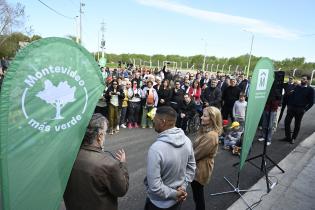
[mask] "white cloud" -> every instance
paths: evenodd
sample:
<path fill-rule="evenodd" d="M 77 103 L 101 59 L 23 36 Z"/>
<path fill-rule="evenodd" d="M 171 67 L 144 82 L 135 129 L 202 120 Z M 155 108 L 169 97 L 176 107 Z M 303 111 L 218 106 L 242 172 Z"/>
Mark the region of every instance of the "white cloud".
<path fill-rule="evenodd" d="M 143 5 L 155 7 L 189 16 L 203 20 L 213 22 L 225 24 L 229 24 L 238 25 L 242 28 L 246 28 L 246 30 L 255 33 L 264 35 L 269 37 L 285 39 L 297 39 L 299 35 L 295 32 L 280 26 L 274 25 L 258 19 L 244 17 L 215 12 L 208 11 L 194 8 L 181 4 L 176 3 L 165 0 L 135 0 L 139 3 Z"/>

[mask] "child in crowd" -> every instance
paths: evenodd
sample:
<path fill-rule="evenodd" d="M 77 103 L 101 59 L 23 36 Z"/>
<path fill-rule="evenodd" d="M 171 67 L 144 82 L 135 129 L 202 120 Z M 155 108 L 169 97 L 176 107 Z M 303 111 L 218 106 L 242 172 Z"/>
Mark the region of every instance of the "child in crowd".
<path fill-rule="evenodd" d="M 245 93 L 243 92 L 241 92 L 239 98 L 239 100 L 235 101 L 233 108 L 233 116 L 235 120 L 236 121 L 240 123 L 241 130 L 242 129 L 244 129 L 245 121 L 246 110 L 247 106 L 247 102 L 245 100 Z"/>
<path fill-rule="evenodd" d="M 224 149 L 228 150 L 232 149 L 236 146 L 239 146 L 240 144 L 241 137 L 242 133 L 242 130 L 240 126 L 240 123 L 236 121 L 234 121 L 231 126 L 231 130 L 229 134 L 227 135 L 226 136 L 224 140 Z"/>

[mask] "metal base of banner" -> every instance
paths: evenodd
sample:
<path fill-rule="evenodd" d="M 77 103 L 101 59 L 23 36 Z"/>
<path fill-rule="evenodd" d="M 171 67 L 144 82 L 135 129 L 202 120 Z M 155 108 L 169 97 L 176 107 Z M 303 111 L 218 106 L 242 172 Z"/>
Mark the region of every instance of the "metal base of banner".
<path fill-rule="evenodd" d="M 285 171 L 274 161 L 267 155 L 267 148 L 268 130 L 270 129 L 269 126 L 271 116 L 271 112 L 269 111 L 268 115 L 267 128 L 265 134 L 265 138 L 263 152 L 262 154 L 252 157 L 246 160 L 245 162 L 249 162 L 250 163 L 257 168 L 261 170 L 260 171 L 264 173 L 266 180 L 267 189 L 267 193 L 269 193 L 271 189 L 270 184 L 270 182 L 273 186 L 273 184 L 269 179 L 267 168 L 267 164 L 266 161 L 267 159 L 283 173 L 285 173 Z M 260 167 L 250 161 L 258 158 L 262 158 L 261 165 Z M 240 163 L 236 163 L 232 165 L 235 166 L 239 164 Z"/>
<path fill-rule="evenodd" d="M 238 176 L 237 187 L 235 187 L 225 176 L 224 178 L 227 183 L 234 189 L 230 191 L 228 191 L 222 192 L 210 194 L 212 196 L 222 195 L 232 193 L 237 193 L 247 206 L 248 208 L 252 210 L 252 208 L 245 199 L 242 195 L 241 193 L 243 192 L 247 192 L 260 191 L 261 189 L 244 190 L 241 190 L 239 187 L 239 174 Z"/>
<path fill-rule="evenodd" d="M 267 191 L 268 194 L 272 188 L 271 186 L 270 188 L 270 183 L 273 187 L 274 186 L 272 182 L 269 179 L 267 168 L 267 164 L 266 161 L 267 159 L 283 173 L 285 173 L 285 171 L 275 162 L 266 154 L 267 152 L 267 141 L 264 141 L 264 146 L 263 153 L 259 155 L 252 157 L 246 160 L 245 162 L 249 162 L 250 163 L 257 168 L 262 172 L 263 172 L 266 179 Z M 260 167 L 255 164 L 251 162 L 253 160 L 258 158 L 262 158 L 261 165 Z M 236 163 L 232 165 L 235 166 L 239 164 L 240 163 Z M 266 138 L 264 139 L 267 139 L 267 135 Z"/>
<path fill-rule="evenodd" d="M 264 173 L 266 180 L 267 189 L 267 193 L 269 193 L 272 188 L 271 189 L 270 184 L 273 185 L 273 183 L 269 180 L 269 176 L 268 176 L 266 160 L 267 159 L 283 173 L 285 173 L 285 171 L 277 164 L 264 152 L 264 153 L 253 157 L 246 160 L 245 162 L 249 162 L 250 163 Z M 259 167 L 250 161 L 258 158 L 262 158 L 261 167 Z M 232 165 L 235 166 L 239 164 L 240 163 L 236 163 Z"/>

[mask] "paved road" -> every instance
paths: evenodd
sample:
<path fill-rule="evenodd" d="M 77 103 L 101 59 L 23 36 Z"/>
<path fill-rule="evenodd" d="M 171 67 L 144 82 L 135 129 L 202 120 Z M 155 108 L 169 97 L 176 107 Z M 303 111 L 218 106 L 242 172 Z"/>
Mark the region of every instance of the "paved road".
<path fill-rule="evenodd" d="M 154 129 L 121 129 L 119 134 L 112 136 L 107 136 L 105 146 L 107 150 L 114 151 L 120 148 L 124 148 L 127 154 L 128 168 L 130 176 L 130 186 L 127 195 L 119 200 L 119 209 L 124 210 L 139 210 L 143 209 L 145 197 L 145 189 L 143 184 L 146 168 L 146 157 L 149 146 L 152 144 L 156 136 Z M 229 186 L 223 181 L 223 175 L 229 178 L 235 183 L 237 172 L 237 168 L 231 165 L 239 160 L 238 156 L 233 156 L 231 153 L 220 148 L 217 156 L 215 160 L 215 166 L 213 175 L 209 185 L 205 186 L 206 202 L 207 209 L 225 209 L 231 205 L 239 197 L 233 194 L 213 197 L 208 194 L 212 193 L 231 190 Z M 306 113 L 303 119 L 299 136 L 295 145 L 292 145 L 278 140 L 284 137 L 283 120 L 273 138 L 273 142 L 268 148 L 268 153 L 271 158 L 278 163 L 280 161 L 291 151 L 296 147 L 297 143 L 303 140 L 315 131 L 314 123 L 315 113 L 315 109 L 314 107 Z M 254 167 L 250 164 L 246 164 L 241 174 L 241 188 L 248 188 L 257 182 L 263 175 Z M 194 209 L 190 186 L 188 189 L 189 196 L 186 202 L 184 202 L 182 209 L 185 210 L 189 210 Z M 254 140 L 254 142 L 251 156 L 261 154 L 263 147 L 263 143 Z M 193 140 L 194 136 L 189 137 Z M 257 165 L 261 162 L 257 161 Z"/>

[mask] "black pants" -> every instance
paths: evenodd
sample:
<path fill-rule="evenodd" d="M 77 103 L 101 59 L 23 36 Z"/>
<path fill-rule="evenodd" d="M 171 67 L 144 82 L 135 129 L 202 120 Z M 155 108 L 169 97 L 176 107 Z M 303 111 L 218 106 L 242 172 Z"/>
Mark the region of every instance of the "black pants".
<path fill-rule="evenodd" d="M 140 120 L 139 121 L 140 115 L 141 102 L 129 102 L 128 109 L 128 121 L 132 123 L 138 123 Z"/>
<path fill-rule="evenodd" d="M 205 206 L 204 191 L 204 186 L 202 185 L 198 182 L 194 180 L 191 184 L 193 195 L 193 199 L 195 203 L 195 210 L 205 210 Z"/>
<path fill-rule="evenodd" d="M 298 135 L 300 128 L 301 123 L 304 113 L 305 113 L 304 108 L 289 106 L 288 106 L 287 110 L 287 114 L 285 120 L 285 134 L 287 139 L 296 139 Z M 293 134 L 291 137 L 291 130 L 290 126 L 293 118 L 295 118 L 295 121 Z"/>
<path fill-rule="evenodd" d="M 222 115 L 223 119 L 228 120 L 229 115 L 230 117 L 232 122 L 234 122 L 233 111 L 233 105 L 232 107 L 228 106 L 223 106 L 222 109 Z"/>
<path fill-rule="evenodd" d="M 94 113 L 99 113 L 103 115 L 103 116 L 107 118 L 108 116 L 107 112 L 108 114 L 107 106 L 103 107 L 96 106 Z"/>
<path fill-rule="evenodd" d="M 146 200 L 144 210 L 180 210 L 181 208 L 181 202 L 177 203 L 174 205 L 168 208 L 160 208 L 156 206 L 151 202 L 149 198 L 146 198 Z"/>

